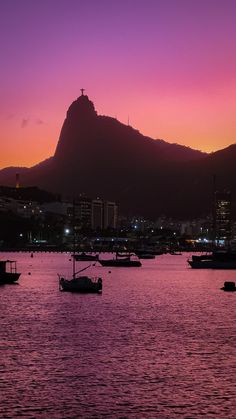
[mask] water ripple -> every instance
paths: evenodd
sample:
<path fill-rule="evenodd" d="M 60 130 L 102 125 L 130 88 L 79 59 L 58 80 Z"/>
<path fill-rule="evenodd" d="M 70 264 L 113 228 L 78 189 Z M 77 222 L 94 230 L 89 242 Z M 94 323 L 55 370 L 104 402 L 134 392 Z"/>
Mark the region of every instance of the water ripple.
<path fill-rule="evenodd" d="M 1 418 L 85 418 L 188 418 L 235 418 L 236 392 L 235 385 L 236 371 L 235 294 L 223 293 L 219 290 L 229 273 L 216 271 L 196 272 L 186 267 L 187 254 L 181 257 L 161 256 L 153 260 L 145 261 L 140 269 L 113 269 L 111 275 L 103 267 L 94 267 L 95 271 L 104 278 L 104 290 L 102 295 L 78 295 L 58 292 L 57 272 L 67 273 L 70 255 L 56 254 L 36 254 L 32 261 L 29 254 L 16 254 L 22 274 L 19 286 L 1 286 L 0 383 L 1 398 L 0 411 Z"/>

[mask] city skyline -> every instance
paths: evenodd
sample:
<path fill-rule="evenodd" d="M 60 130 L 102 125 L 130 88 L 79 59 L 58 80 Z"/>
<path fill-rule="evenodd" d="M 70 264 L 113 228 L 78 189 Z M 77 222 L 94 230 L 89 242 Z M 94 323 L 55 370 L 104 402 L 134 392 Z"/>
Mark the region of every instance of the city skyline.
<path fill-rule="evenodd" d="M 236 96 L 236 82 L 235 78 L 236 60 L 233 54 L 236 31 L 234 23 L 236 4 L 232 1 L 165 1 L 122 1 L 117 4 L 104 0 L 98 3 L 94 1 L 56 1 L 36 3 L 26 0 L 19 2 L 11 0 L 0 5 L 2 64 L 2 85 L 0 113 L 1 127 L 1 151 L 0 168 L 11 166 L 31 166 L 53 155 L 68 106 L 80 95 L 80 88 L 86 88 L 85 92 L 94 103 L 98 113 L 115 117 L 123 123 L 128 123 L 145 135 L 209 152 L 224 148 L 235 142 L 236 130 L 234 107 Z"/>

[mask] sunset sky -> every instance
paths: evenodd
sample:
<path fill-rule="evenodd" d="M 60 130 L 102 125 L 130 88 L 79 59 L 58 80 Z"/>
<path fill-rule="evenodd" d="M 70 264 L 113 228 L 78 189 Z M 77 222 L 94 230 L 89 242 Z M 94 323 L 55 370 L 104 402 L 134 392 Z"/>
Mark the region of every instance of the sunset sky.
<path fill-rule="evenodd" d="M 214 151 L 236 142 L 236 0 L 40 0 L 6 0 L 0 2 L 0 43 L 1 47 L 0 138 L 1 145 L 0 168 L 8 166 L 31 166 L 54 154 L 60 131 L 68 107 L 80 94 L 80 87 L 85 88 L 98 113 L 116 117 L 125 124 L 129 116 L 130 125 L 146 135 L 185 145 L 205 151 Z"/>

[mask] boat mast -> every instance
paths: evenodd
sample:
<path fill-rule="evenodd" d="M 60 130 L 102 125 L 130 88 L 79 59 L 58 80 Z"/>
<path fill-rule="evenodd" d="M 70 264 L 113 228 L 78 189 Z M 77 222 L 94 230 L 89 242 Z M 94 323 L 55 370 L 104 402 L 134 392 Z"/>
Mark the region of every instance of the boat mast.
<path fill-rule="evenodd" d="M 213 174 L 213 181 L 212 188 L 213 186 L 212 195 L 212 249 L 213 251 L 216 243 L 216 176 L 217 175 Z"/>
<path fill-rule="evenodd" d="M 76 274 L 75 273 L 75 261 L 76 263 L 75 258 L 75 202 L 73 199 L 73 204 L 72 221 L 73 237 L 73 246 L 72 267 L 73 271 L 72 274 L 74 280 Z"/>

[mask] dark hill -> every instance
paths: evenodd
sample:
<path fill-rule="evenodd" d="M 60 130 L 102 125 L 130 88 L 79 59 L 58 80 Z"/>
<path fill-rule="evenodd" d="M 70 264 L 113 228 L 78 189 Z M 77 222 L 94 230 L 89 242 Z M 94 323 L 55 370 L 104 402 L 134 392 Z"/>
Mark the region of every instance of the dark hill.
<path fill-rule="evenodd" d="M 139 213 L 148 216 L 156 217 L 161 214 L 186 217 L 196 216 L 208 213 L 211 207 L 212 185 L 212 178 L 213 174 L 222 179 L 222 183 L 234 189 L 234 181 L 231 177 L 235 171 L 234 167 L 231 163 L 234 147 L 227 153 L 227 149 L 210 155 L 176 144 L 170 144 L 162 140 L 154 140 L 110 117 L 97 115 L 93 104 L 86 95 L 81 95 L 69 108 L 62 129 L 54 157 L 47 160 L 29 169 L 21 169 L 15 168 L 5 169 L 0 172 L 0 184 L 14 185 L 14 171 L 20 173 L 21 181 L 25 186 L 35 185 L 53 192 L 61 193 L 65 196 L 75 196 L 83 192 L 92 197 L 100 196 L 106 199 L 115 200 L 120 203 L 121 211 L 135 214 Z"/>

